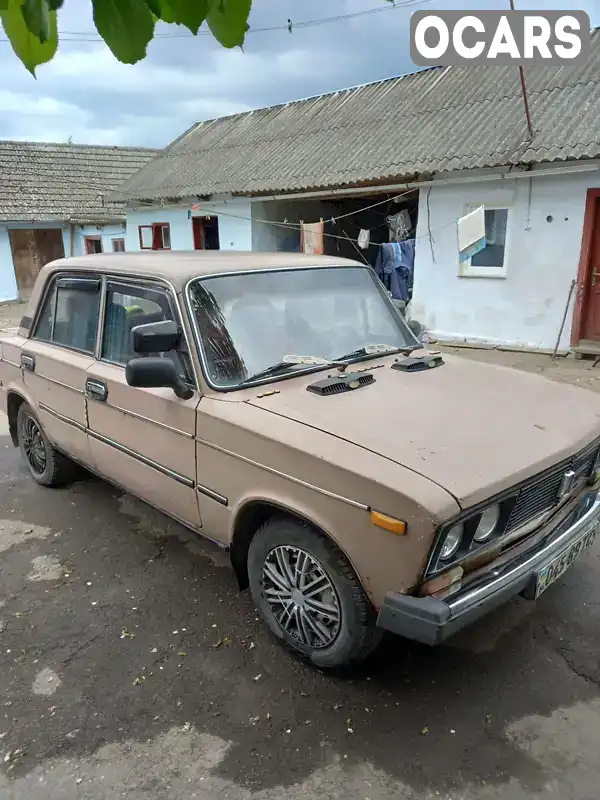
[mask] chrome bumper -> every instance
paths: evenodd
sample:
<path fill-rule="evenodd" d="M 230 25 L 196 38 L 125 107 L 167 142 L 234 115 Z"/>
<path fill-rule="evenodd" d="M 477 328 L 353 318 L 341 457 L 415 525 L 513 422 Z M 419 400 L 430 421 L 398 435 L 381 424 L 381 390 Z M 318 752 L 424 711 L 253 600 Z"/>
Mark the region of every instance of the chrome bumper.
<path fill-rule="evenodd" d="M 377 623 L 379 627 L 405 637 L 431 645 L 439 644 L 458 631 L 519 594 L 533 600 L 538 572 L 563 553 L 596 520 L 600 520 L 600 493 L 592 492 L 585 495 L 574 510 L 540 542 L 511 561 L 493 570 L 480 580 L 444 600 L 433 597 L 414 597 L 393 592 L 386 595 L 378 616 Z"/>

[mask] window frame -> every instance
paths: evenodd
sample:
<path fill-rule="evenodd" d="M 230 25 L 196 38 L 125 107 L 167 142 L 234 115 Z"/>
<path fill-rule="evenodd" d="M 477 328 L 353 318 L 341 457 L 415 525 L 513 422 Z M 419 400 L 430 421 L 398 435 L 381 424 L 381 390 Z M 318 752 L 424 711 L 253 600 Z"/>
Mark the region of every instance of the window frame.
<path fill-rule="evenodd" d="M 121 236 L 122 237 L 115 237 L 111 239 L 112 247 L 112 252 L 125 252 L 125 238 Z M 122 248 L 116 248 L 115 245 L 118 242 L 123 244 Z"/>
<path fill-rule="evenodd" d="M 138 235 L 140 250 L 165 250 L 169 251 L 172 249 L 171 240 L 170 223 L 166 222 L 156 222 L 140 225 L 138 225 Z M 150 228 L 151 234 L 151 244 L 149 247 L 144 245 L 142 231 Z M 169 245 L 167 248 L 164 244 L 164 235 L 162 231 L 166 228 L 168 230 L 169 240 Z M 155 247 L 155 241 L 158 229 L 161 231 L 160 236 L 162 247 Z"/>
<path fill-rule="evenodd" d="M 84 241 L 85 253 L 86 255 L 103 253 L 104 251 L 102 236 L 100 235 L 84 235 Z M 88 242 L 100 242 L 100 250 L 96 251 L 88 252 Z"/>
<path fill-rule="evenodd" d="M 127 365 L 102 356 L 108 306 L 109 292 L 117 287 L 121 294 L 127 294 L 127 289 L 133 290 L 132 295 L 136 292 L 145 292 L 157 294 L 161 294 L 166 297 L 174 321 L 178 324 L 182 331 L 189 365 L 182 358 L 182 367 L 187 374 L 184 382 L 195 391 L 199 388 L 189 340 L 182 319 L 182 314 L 172 286 L 167 284 L 146 279 L 129 278 L 123 275 L 104 274 L 100 311 L 100 320 L 95 357 L 98 362 L 112 365 L 125 370 Z"/>
<path fill-rule="evenodd" d="M 50 276 L 44 288 L 29 335 L 27 340 L 40 342 L 50 346 L 96 358 L 97 341 L 102 319 L 102 310 L 103 288 L 102 276 L 91 273 L 79 273 L 59 272 Z M 95 281 L 98 285 L 97 289 L 99 296 L 95 343 L 91 351 L 75 347 L 52 340 L 56 319 L 56 312 L 58 300 L 58 290 L 54 299 L 54 310 L 50 339 L 42 338 L 37 335 L 41 319 L 47 303 L 55 287 L 60 288 L 70 288 L 68 287 L 57 287 L 58 280 L 68 280 L 74 283 Z"/>
<path fill-rule="evenodd" d="M 505 279 L 507 276 L 507 261 L 511 238 L 512 216 L 512 208 L 509 204 L 495 203 L 470 203 L 465 206 L 464 211 L 465 215 L 483 206 L 485 211 L 507 211 L 506 232 L 504 247 L 504 256 L 502 266 L 472 266 L 472 258 L 458 263 L 458 276 L 469 278 L 482 278 Z"/>

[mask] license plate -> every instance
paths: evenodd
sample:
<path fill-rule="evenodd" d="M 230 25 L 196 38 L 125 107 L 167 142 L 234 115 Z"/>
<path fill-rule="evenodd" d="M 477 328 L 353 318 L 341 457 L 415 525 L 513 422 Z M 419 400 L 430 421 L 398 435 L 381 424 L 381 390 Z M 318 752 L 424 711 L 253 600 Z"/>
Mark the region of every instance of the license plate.
<path fill-rule="evenodd" d="M 537 598 L 552 584 L 560 578 L 580 555 L 593 544 L 597 534 L 600 520 L 596 519 L 588 528 L 585 532 L 562 553 L 539 572 L 537 578 L 535 597 Z"/>

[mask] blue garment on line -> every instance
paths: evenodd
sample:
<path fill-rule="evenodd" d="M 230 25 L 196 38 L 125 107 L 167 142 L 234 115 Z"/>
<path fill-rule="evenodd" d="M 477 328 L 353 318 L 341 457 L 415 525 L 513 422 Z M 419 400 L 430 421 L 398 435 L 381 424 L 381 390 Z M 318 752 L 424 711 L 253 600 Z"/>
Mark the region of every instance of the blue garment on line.
<path fill-rule="evenodd" d="M 406 302 L 410 300 L 413 278 L 415 250 L 415 239 L 409 239 L 401 242 L 385 243 L 380 247 L 375 266 L 376 273 L 380 279 L 391 293 L 393 298 Z"/>

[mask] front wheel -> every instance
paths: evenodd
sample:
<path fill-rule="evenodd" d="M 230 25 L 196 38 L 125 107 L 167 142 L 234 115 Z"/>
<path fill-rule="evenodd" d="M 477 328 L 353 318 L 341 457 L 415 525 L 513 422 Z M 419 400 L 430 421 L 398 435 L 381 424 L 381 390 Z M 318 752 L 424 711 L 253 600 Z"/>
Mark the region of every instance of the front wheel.
<path fill-rule="evenodd" d="M 50 487 L 62 486 L 73 480 L 74 464 L 51 445 L 43 431 L 39 421 L 30 406 L 23 402 L 18 411 L 17 420 L 17 431 L 19 447 L 31 475 L 39 484 Z"/>
<path fill-rule="evenodd" d="M 257 608 L 270 628 L 289 648 L 321 668 L 341 667 L 362 661 L 377 645 L 379 637 L 375 622 L 375 613 L 353 570 L 341 552 L 322 534 L 303 522 L 288 517 L 280 516 L 267 521 L 256 534 L 250 545 L 248 564 L 250 587 Z"/>

